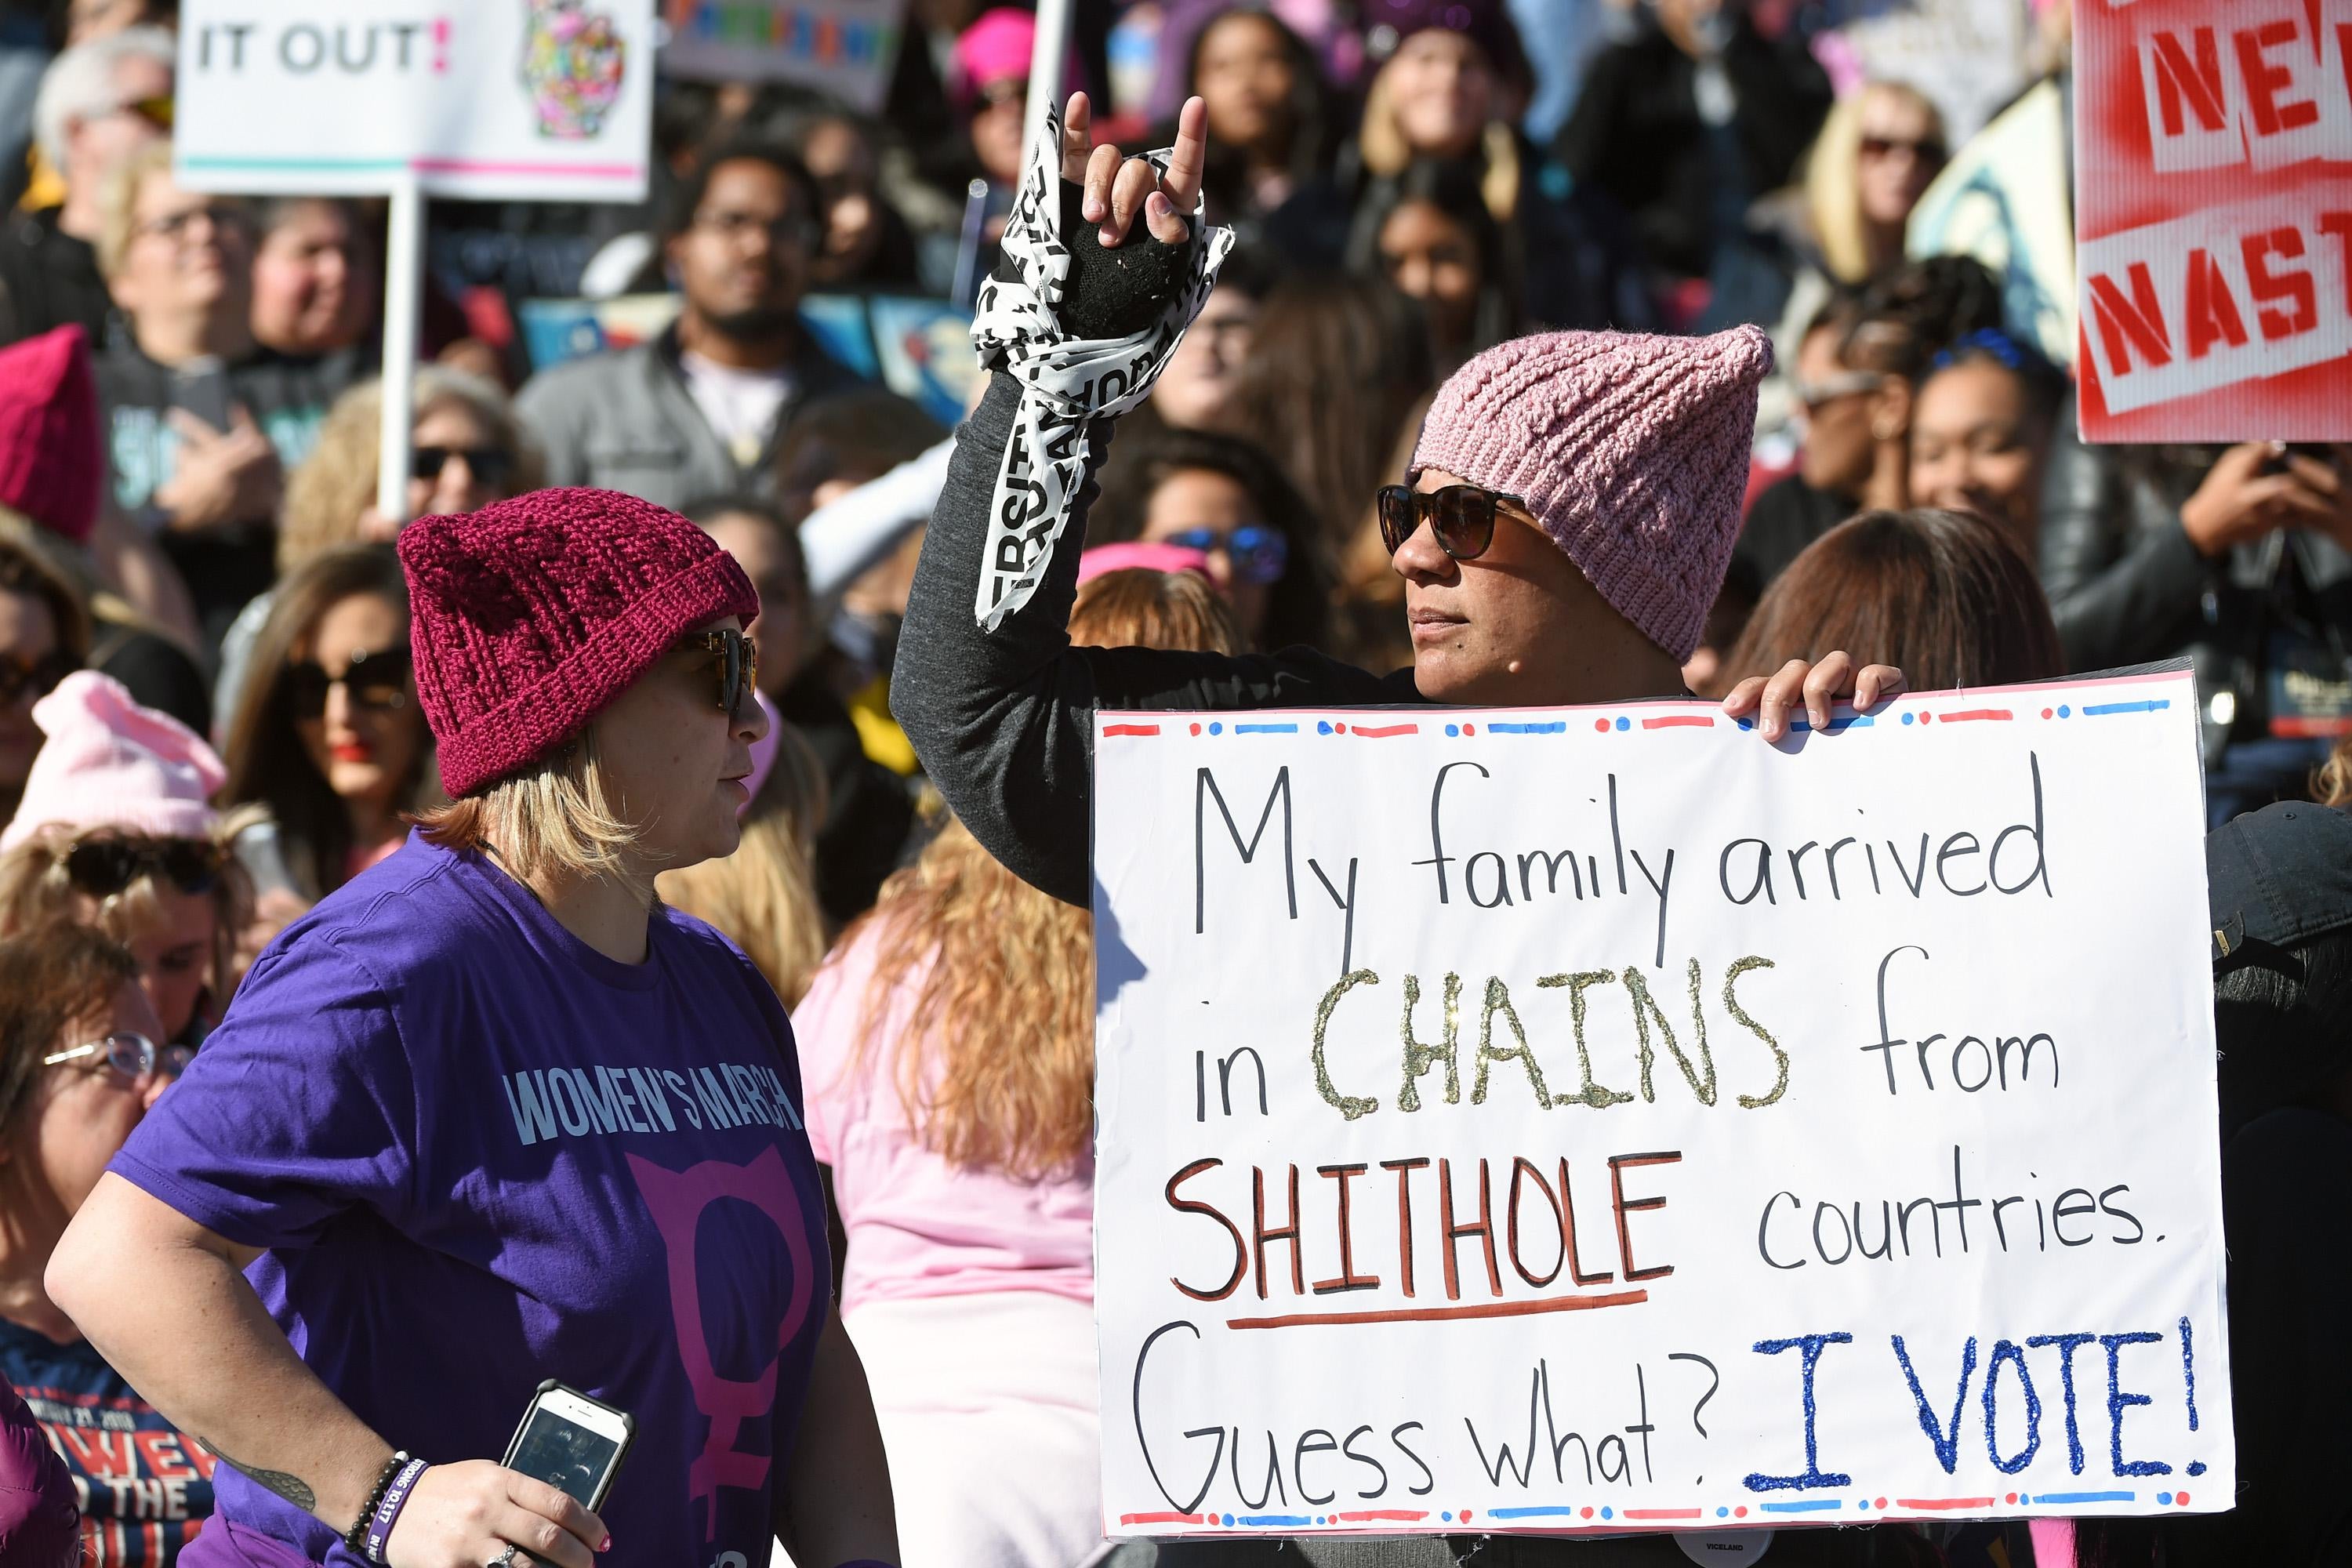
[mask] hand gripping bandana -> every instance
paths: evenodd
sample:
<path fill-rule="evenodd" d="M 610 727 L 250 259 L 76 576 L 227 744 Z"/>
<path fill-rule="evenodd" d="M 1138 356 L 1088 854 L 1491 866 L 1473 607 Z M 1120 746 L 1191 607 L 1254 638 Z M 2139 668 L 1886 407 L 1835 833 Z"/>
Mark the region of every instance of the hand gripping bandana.
<path fill-rule="evenodd" d="M 1020 190 L 1002 239 L 1006 264 L 980 291 L 971 333 L 983 363 L 1019 379 L 1023 389 L 1016 426 L 995 486 L 975 607 L 979 626 L 992 632 L 1027 602 L 1050 565 L 1085 476 L 1095 422 L 1120 416 L 1140 404 L 1208 296 L 1234 237 L 1228 227 L 1207 228 L 1191 249 L 1184 285 L 1148 325 L 1118 338 L 1073 339 L 1059 319 L 1072 253 L 1061 238 L 1061 114 L 1049 109 L 1042 134 L 1028 154 Z M 1144 155 L 1164 175 L 1172 149 L 1162 149 Z M 1139 216 L 1130 243 L 1151 241 Z M 1204 204 L 1197 201 L 1189 220 L 1200 233 Z"/>

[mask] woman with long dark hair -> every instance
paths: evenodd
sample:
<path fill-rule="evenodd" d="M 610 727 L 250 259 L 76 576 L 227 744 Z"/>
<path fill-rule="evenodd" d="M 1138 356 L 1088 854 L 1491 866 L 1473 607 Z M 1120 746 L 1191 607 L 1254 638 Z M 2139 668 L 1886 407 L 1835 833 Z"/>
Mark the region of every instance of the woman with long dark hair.
<path fill-rule="evenodd" d="M 1463 163 L 1421 159 L 1409 165 L 1360 208 L 1349 247 L 1349 268 L 1360 275 L 1381 276 L 1419 303 L 1426 319 L 1433 360 L 1440 372 L 1449 373 L 1470 355 L 1522 331 L 1517 258 L 1486 203 L 1476 173 Z"/>
<path fill-rule="evenodd" d="M 314 557 L 285 580 L 254 647 L 251 679 L 228 725 L 226 802 L 267 806 L 271 826 L 247 832 L 239 852 L 264 891 L 282 889 L 311 903 L 398 849 L 407 832 L 406 816 L 429 798 L 432 748 L 411 673 L 407 593 L 397 559 L 388 547 L 362 545 L 331 550 Z"/>
<path fill-rule="evenodd" d="M 1330 180 L 1336 145 L 1329 97 L 1313 48 L 1277 16 L 1261 5 L 1224 5 L 1216 8 L 1195 6 L 1170 17 L 1161 47 L 1185 49 L 1184 97 L 1200 96 L 1206 106 L 1212 151 L 1203 179 L 1212 220 L 1233 226 L 1244 243 L 1258 243 L 1307 266 L 1333 263 L 1345 238 L 1345 206 Z"/>

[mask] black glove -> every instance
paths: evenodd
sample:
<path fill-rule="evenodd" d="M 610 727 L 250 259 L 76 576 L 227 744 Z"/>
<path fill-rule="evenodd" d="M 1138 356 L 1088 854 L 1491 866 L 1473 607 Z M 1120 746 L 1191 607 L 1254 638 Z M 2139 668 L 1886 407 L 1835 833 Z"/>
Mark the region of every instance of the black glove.
<path fill-rule="evenodd" d="M 1066 180 L 1061 182 L 1060 233 L 1070 259 L 1058 321 L 1071 340 L 1120 339 L 1150 326 L 1187 284 L 1194 248 L 1200 242 L 1201 224 L 1188 216 L 1188 237 L 1180 244 L 1168 244 L 1154 237 L 1139 214 L 1126 240 L 1116 249 L 1105 250 L 1099 241 L 1097 225 L 1085 219 L 1082 211 L 1084 186 Z M 1015 276 L 1010 254 L 1001 259 L 994 275 L 1003 279 Z"/>

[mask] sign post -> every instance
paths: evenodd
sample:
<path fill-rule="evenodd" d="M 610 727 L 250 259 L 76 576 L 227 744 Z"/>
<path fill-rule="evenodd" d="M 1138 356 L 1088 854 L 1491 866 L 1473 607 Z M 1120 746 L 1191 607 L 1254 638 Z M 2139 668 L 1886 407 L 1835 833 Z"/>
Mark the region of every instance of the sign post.
<path fill-rule="evenodd" d="M 392 192 L 388 216 L 383 352 L 379 468 L 375 506 L 380 516 L 395 523 L 408 520 L 407 489 L 413 450 L 415 372 L 418 345 L 423 239 L 423 197 L 419 181 L 412 174 L 399 181 Z"/>
<path fill-rule="evenodd" d="M 2228 1509 L 2235 1489 L 2195 700 L 2187 671 L 1912 697 L 1772 745 L 1695 700 L 1577 710 L 1100 713 L 1096 725 L 1097 1227 L 1105 1526 L 1112 1535 L 1654 1531 Z"/>
<path fill-rule="evenodd" d="M 639 201 L 646 189 L 653 89 L 653 0 L 473 0 L 421 13 L 355 5 L 323 10 L 311 0 L 189 0 L 182 5 L 173 175 L 186 188 L 242 194 L 349 195 L 390 196 L 384 334 L 384 430 L 377 497 L 387 518 L 404 516 L 425 197 L 435 195 L 507 201 Z"/>
<path fill-rule="evenodd" d="M 2352 0 L 2084 0 L 2075 9 L 2076 224 L 2079 245 L 2081 426 L 2086 440 L 2132 442 L 2352 439 Z"/>

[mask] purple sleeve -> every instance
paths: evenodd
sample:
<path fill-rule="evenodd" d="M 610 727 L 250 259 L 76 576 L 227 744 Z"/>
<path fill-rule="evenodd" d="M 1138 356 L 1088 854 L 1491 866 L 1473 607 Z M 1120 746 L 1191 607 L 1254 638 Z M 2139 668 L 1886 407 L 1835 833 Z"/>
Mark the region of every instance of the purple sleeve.
<path fill-rule="evenodd" d="M 207 1040 L 181 1080 L 163 1095 L 109 1167 L 190 1219 L 242 1246 L 300 1247 L 339 1214 L 355 1205 L 368 1205 L 398 1224 L 412 1209 L 416 1116 L 411 1064 L 384 988 L 326 931 L 315 931 L 265 955 L 247 977 L 224 1026 Z"/>

